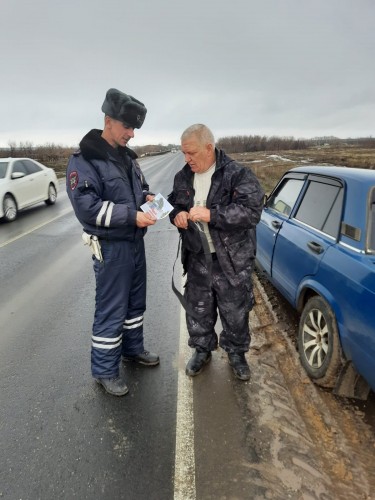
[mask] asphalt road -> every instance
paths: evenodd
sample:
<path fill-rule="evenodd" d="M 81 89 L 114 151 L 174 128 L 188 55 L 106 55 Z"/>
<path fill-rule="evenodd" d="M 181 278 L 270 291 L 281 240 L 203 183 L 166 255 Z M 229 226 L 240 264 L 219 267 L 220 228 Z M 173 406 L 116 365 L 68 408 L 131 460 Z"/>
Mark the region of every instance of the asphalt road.
<path fill-rule="evenodd" d="M 151 369 L 143 369 L 133 366 L 125 368 L 131 394 L 123 398 L 108 397 L 91 379 L 89 358 L 94 299 L 94 281 L 89 250 L 81 244 L 81 231 L 63 187 L 55 207 L 47 207 L 43 204 L 22 213 L 14 224 L 1 224 L 0 255 L 1 286 L 0 293 L 0 398 L 0 437 L 1 441 L 0 498 L 44 499 L 55 498 L 173 498 L 173 480 L 177 374 L 175 361 L 179 337 L 179 308 L 170 291 L 171 263 L 177 248 L 177 236 L 169 222 L 163 221 L 146 237 L 149 262 L 149 297 L 145 328 L 147 348 L 161 353 L 161 366 Z M 164 176 L 165 185 L 159 185 L 162 177 L 151 161 L 148 170 L 155 189 L 166 191 L 168 174 Z"/>

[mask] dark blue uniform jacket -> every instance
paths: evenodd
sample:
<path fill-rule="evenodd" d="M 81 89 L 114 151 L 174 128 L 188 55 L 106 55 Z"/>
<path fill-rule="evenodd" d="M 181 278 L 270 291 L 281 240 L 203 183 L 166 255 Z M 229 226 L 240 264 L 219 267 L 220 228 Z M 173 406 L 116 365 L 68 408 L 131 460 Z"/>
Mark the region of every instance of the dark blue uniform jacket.
<path fill-rule="evenodd" d="M 136 227 L 136 213 L 146 200 L 146 196 L 149 192 L 149 187 L 136 160 L 137 156 L 132 150 L 126 147 L 112 148 L 101 136 L 102 131 L 93 129 L 81 140 L 80 149 L 71 156 L 67 169 L 67 192 L 77 217 L 86 232 L 97 236 L 102 239 L 134 241 L 144 236 L 146 230 Z"/>

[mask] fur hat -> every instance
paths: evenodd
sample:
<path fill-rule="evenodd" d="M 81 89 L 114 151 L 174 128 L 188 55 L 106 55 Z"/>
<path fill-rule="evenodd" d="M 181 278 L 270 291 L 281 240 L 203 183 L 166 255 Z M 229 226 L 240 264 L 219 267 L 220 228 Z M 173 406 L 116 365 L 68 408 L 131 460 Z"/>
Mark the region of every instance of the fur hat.
<path fill-rule="evenodd" d="M 122 122 L 128 127 L 137 128 L 141 128 L 145 118 L 147 110 L 143 103 L 133 97 L 113 88 L 112 88 L 107 91 L 105 99 L 101 109 L 104 113 L 112 118 Z"/>

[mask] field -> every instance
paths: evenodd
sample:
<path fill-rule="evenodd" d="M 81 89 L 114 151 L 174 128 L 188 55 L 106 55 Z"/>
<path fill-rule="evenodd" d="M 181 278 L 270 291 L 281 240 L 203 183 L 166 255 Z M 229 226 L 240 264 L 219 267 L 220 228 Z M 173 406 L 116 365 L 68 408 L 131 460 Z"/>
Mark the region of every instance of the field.
<path fill-rule="evenodd" d="M 358 168 L 364 168 L 375 169 L 375 149 L 369 149 L 346 146 L 335 147 L 333 146 L 323 146 L 300 150 L 294 150 L 271 152 L 273 151 L 248 153 L 231 153 L 229 156 L 241 163 L 251 168 L 260 181 L 266 193 L 270 192 L 284 172 L 294 167 L 304 165 L 334 165 Z"/>

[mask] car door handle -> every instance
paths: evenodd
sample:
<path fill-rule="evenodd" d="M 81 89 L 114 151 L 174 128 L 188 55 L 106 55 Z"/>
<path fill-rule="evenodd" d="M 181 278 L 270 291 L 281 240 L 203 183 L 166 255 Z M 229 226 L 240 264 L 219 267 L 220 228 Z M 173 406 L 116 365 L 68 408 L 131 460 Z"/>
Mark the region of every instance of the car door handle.
<path fill-rule="evenodd" d="M 271 223 L 272 225 L 275 229 L 279 229 L 281 227 L 281 223 L 278 221 L 273 220 Z"/>
<path fill-rule="evenodd" d="M 319 244 L 313 241 L 311 241 L 307 243 L 307 246 L 315 253 L 320 254 L 324 251 L 323 247 Z"/>

